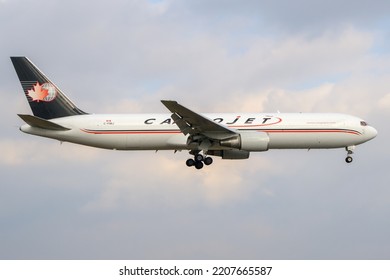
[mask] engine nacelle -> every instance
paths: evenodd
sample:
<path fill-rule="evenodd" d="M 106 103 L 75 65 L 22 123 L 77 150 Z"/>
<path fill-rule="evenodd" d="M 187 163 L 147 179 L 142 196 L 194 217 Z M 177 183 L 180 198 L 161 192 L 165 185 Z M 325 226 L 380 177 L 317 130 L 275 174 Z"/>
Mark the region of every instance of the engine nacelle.
<path fill-rule="evenodd" d="M 245 132 L 240 132 L 240 134 L 231 138 L 220 140 L 220 146 L 227 147 L 241 150 L 250 151 L 267 151 L 269 144 L 269 137 L 267 133 L 254 131 L 243 131 Z"/>

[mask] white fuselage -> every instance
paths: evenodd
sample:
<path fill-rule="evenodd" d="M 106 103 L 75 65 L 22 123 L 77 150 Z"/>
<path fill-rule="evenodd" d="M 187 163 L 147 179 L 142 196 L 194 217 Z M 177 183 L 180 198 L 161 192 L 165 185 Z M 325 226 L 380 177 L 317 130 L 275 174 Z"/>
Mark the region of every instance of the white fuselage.
<path fill-rule="evenodd" d="M 31 134 L 84 145 L 107 149 L 128 150 L 174 150 L 191 149 L 187 144 L 187 137 L 180 130 L 168 114 L 132 114 L 128 115 L 112 114 L 92 114 L 88 115 L 78 115 L 54 119 L 50 121 L 71 129 L 66 131 L 48 130 L 30 126 L 26 124 L 21 127 L 22 131 Z M 240 131 L 255 131 L 267 133 L 269 140 L 269 149 L 300 149 L 323 148 L 338 148 L 357 145 L 365 142 L 375 137 L 377 133 L 375 129 L 367 124 L 359 118 L 347 115 L 330 113 L 326 114 L 288 113 L 282 114 L 278 113 L 270 114 L 259 113 L 225 114 L 214 114 L 203 114 L 210 119 L 224 126 Z M 225 149 L 224 147 L 216 146 L 212 149 Z"/>

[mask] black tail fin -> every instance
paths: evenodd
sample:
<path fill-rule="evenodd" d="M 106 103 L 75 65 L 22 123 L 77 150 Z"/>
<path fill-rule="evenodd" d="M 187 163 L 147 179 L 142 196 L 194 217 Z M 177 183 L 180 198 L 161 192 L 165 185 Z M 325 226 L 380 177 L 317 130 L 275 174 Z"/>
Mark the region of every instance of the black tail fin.
<path fill-rule="evenodd" d="M 27 99 L 34 115 L 43 119 L 49 119 L 75 115 L 87 114 L 85 112 L 76 107 L 72 101 L 53 83 L 26 57 L 10 57 L 16 71 Z"/>

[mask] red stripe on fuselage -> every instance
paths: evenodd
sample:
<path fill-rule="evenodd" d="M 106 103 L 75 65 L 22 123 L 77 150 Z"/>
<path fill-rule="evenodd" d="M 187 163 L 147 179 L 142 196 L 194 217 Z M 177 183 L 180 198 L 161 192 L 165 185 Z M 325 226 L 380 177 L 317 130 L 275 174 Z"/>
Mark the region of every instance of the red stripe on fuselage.
<path fill-rule="evenodd" d="M 257 130 L 260 131 L 270 133 L 344 133 L 357 135 L 361 135 L 361 133 L 357 131 L 353 130 L 341 129 L 273 129 L 271 130 Z"/>
<path fill-rule="evenodd" d="M 357 135 L 361 135 L 361 133 L 357 131 L 353 130 L 343 129 L 263 129 L 251 129 L 251 131 L 254 131 L 270 133 L 344 133 Z M 91 134 L 107 135 L 132 134 L 179 134 L 182 132 L 179 130 L 97 130 L 81 129 L 83 132 Z"/>
<path fill-rule="evenodd" d="M 86 133 L 93 134 L 113 135 L 118 134 L 179 134 L 182 132 L 179 130 L 132 130 L 96 130 L 82 129 L 80 130 Z"/>

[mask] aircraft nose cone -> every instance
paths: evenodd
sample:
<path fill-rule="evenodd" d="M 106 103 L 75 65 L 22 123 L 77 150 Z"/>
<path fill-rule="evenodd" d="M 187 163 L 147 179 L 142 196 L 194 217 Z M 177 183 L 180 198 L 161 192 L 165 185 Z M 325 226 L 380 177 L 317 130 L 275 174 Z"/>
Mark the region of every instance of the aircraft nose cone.
<path fill-rule="evenodd" d="M 368 135 L 370 139 L 372 139 L 376 137 L 378 132 L 377 131 L 375 128 L 372 127 L 371 126 L 367 132 L 367 136 Z"/>

